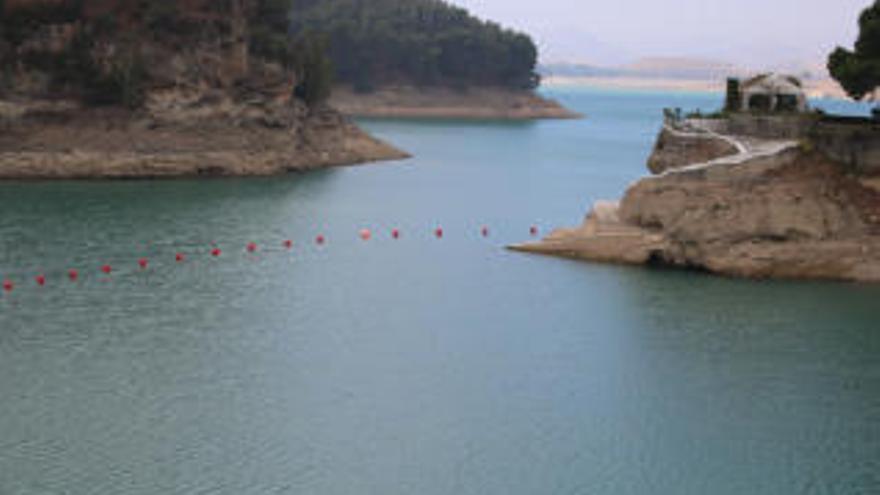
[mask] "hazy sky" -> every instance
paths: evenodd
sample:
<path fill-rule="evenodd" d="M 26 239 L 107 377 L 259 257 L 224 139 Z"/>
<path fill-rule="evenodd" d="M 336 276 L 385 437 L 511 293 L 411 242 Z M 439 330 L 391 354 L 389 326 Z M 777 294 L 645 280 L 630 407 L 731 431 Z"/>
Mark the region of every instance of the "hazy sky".
<path fill-rule="evenodd" d="M 837 44 L 851 46 L 857 34 L 857 15 L 874 0 L 451 0 L 476 14 L 530 32 L 541 48 L 543 61 L 577 61 L 607 64 L 648 56 L 687 56 L 713 58 L 751 66 L 773 66 L 791 62 L 824 62 L 825 55 Z"/>

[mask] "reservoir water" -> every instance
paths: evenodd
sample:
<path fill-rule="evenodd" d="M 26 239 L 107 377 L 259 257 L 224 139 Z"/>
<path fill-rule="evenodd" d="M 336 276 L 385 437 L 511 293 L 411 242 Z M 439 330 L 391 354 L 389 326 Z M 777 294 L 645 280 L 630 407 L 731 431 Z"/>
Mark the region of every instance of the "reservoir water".
<path fill-rule="evenodd" d="M 617 198 L 641 174 L 665 107 L 713 109 L 719 96 L 565 89 L 551 93 L 589 118 L 580 121 L 499 123 L 365 121 L 365 127 L 414 154 L 412 160 L 265 179 L 139 182 L 0 183 L 0 276 L 16 280 L 16 290 L 0 298 L 0 495 L 300 494 L 880 494 L 880 286 L 732 280 L 691 273 L 589 264 L 506 252 L 503 245 L 529 238 L 529 226 L 577 225 L 593 200 Z M 360 228 L 374 229 L 370 243 L 356 238 Z M 217 260 L 206 254 L 213 242 L 225 251 Z M 66 280 L 67 268 L 82 270 L 78 283 Z M 280 248 L 286 237 L 298 241 L 291 254 Z M 45 289 L 32 282 L 37 272 L 49 276 Z M 135 266 L 141 255 L 152 261 L 146 273 Z M 117 270 L 108 278 L 97 271 L 106 262 Z M 310 242 L 320 232 L 328 237 L 324 248 Z M 244 251 L 251 240 L 262 247 L 255 255 Z M 437 225 L 446 229 L 442 241 L 431 235 Z M 387 234 L 394 227 L 403 231 L 397 242 Z M 492 229 L 487 240 L 478 231 L 484 223 Z M 177 251 L 187 253 L 187 262 L 175 264 Z"/>

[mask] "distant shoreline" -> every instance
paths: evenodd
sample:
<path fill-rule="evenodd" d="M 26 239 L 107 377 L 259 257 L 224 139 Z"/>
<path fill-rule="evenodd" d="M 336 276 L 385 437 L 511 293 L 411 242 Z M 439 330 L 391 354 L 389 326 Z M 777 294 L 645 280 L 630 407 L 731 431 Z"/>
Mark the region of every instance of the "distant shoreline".
<path fill-rule="evenodd" d="M 725 90 L 725 80 L 711 80 L 660 78 L 577 76 L 546 76 L 543 81 L 544 87 L 552 89 L 576 86 L 610 89 L 657 91 L 692 92 L 702 92 L 722 94 Z M 810 98 L 846 98 L 846 94 L 836 82 L 830 79 L 805 81 L 805 90 Z"/>
<path fill-rule="evenodd" d="M 420 88 L 412 86 L 393 86 L 379 89 L 369 93 L 357 93 L 348 88 L 340 87 L 335 88 L 329 104 L 342 113 L 354 117 L 402 119 L 520 120 L 556 119 L 575 119 L 583 116 L 567 109 L 557 102 L 539 95 L 532 91 L 490 87 L 474 88 L 459 91 L 447 88 Z"/>

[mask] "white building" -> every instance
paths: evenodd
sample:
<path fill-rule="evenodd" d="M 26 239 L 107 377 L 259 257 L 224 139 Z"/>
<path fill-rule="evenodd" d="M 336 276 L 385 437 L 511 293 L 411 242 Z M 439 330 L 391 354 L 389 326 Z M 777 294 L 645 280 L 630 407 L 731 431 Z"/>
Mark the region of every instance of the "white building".
<path fill-rule="evenodd" d="M 742 81 L 739 87 L 741 107 L 741 111 L 754 112 L 804 112 L 808 109 L 806 93 L 800 80 L 793 76 L 770 73 L 761 75 Z"/>

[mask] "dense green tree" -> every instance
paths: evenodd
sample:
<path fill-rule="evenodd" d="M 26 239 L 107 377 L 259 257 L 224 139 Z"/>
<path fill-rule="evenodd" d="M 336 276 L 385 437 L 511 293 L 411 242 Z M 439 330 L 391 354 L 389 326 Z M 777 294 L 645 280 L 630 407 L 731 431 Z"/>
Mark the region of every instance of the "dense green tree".
<path fill-rule="evenodd" d="M 292 46 L 292 65 L 297 77 L 297 84 L 294 90 L 294 96 L 303 100 L 309 105 L 313 106 L 323 102 L 330 96 L 333 80 L 333 69 L 330 60 L 326 54 L 327 41 L 324 37 L 310 33 L 303 33 Z"/>
<path fill-rule="evenodd" d="M 382 84 L 401 83 L 424 85 L 442 85 L 465 88 L 472 85 L 534 88 L 539 82 L 535 69 L 538 54 L 534 42 L 526 35 L 505 29 L 495 23 L 482 21 L 470 15 L 467 11 L 440 0 L 292 0 L 291 30 L 294 35 L 306 32 L 320 32 L 328 37 L 328 53 L 335 67 L 337 79 L 365 92 Z"/>
<path fill-rule="evenodd" d="M 859 21 L 860 33 L 853 51 L 838 47 L 830 56 L 828 62 L 828 68 L 831 74 L 843 87 L 852 98 L 859 100 L 872 93 L 880 84 L 880 0 L 876 0 L 874 4 L 862 12 Z"/>

